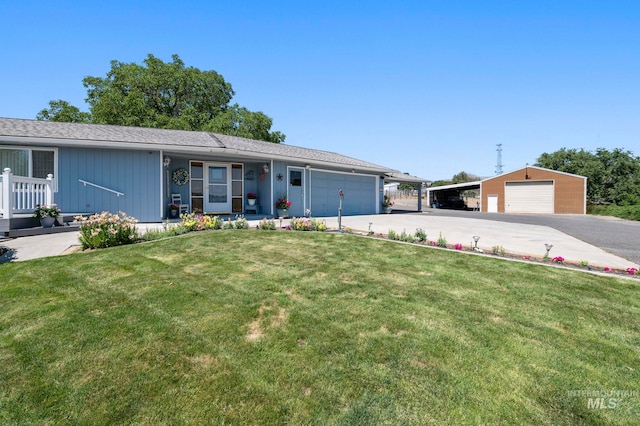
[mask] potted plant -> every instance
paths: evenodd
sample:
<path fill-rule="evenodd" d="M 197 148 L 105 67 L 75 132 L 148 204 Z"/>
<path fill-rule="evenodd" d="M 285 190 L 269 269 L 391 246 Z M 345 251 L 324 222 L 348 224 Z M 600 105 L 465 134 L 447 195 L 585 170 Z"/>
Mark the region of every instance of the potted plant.
<path fill-rule="evenodd" d="M 393 208 L 394 203 L 389 196 L 390 195 L 384 195 L 382 204 L 383 212 L 387 214 L 391 213 Z"/>
<path fill-rule="evenodd" d="M 291 205 L 291 202 L 287 200 L 286 196 L 282 196 L 284 197 L 279 198 L 275 204 L 277 215 L 279 217 L 288 217 L 288 210 Z"/>
<path fill-rule="evenodd" d="M 177 217 L 180 205 L 173 203 L 169 203 L 168 206 L 169 212 L 171 217 L 173 218 Z"/>
<path fill-rule="evenodd" d="M 252 206 L 255 205 L 257 198 L 257 194 L 249 192 L 247 195 L 248 204 Z"/>
<path fill-rule="evenodd" d="M 61 211 L 56 204 L 52 204 L 48 206 L 40 206 L 38 203 L 34 212 L 33 217 L 39 218 L 42 228 L 50 228 L 55 224 L 56 218 L 60 215 Z"/>

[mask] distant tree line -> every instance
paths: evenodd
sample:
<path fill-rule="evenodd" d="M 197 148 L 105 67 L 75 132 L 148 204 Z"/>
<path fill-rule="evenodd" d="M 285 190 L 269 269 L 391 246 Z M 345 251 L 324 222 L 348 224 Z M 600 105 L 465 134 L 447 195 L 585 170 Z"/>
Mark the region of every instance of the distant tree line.
<path fill-rule="evenodd" d="M 636 156 L 630 151 L 617 148 L 610 151 L 604 148 L 598 148 L 594 152 L 583 150 L 563 148 L 551 153 L 544 153 L 540 156 L 535 164 L 537 166 L 587 177 L 587 201 L 592 204 L 614 204 L 621 206 L 640 205 L 640 157 Z"/>

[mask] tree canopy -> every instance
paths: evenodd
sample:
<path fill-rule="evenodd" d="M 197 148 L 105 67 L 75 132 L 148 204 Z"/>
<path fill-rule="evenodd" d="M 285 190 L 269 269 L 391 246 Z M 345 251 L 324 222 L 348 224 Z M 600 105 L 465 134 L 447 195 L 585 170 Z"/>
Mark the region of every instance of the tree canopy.
<path fill-rule="evenodd" d="M 235 93 L 229 83 L 215 71 L 203 71 L 193 67 L 187 67 L 177 54 L 172 56 L 172 62 L 166 63 L 149 53 L 143 65 L 111 61 L 111 69 L 104 78 L 88 76 L 83 79 L 83 84 L 87 91 L 87 100 L 90 112 L 82 112 L 76 107 L 63 100 L 50 101 L 48 109 L 41 110 L 36 117 L 40 120 L 94 123 L 187 130 L 203 130 L 279 143 L 285 141 L 285 135 L 278 131 L 271 131 L 272 119 L 262 112 L 253 112 L 236 104 L 229 104 Z"/>
<path fill-rule="evenodd" d="M 587 198 L 590 203 L 611 203 L 619 205 L 629 205 L 640 204 L 640 157 L 635 156 L 632 152 L 617 148 L 612 151 L 602 148 L 596 149 L 595 153 L 590 151 L 563 148 L 551 153 L 543 153 L 537 160 L 536 166 L 579 175 L 587 177 Z"/>

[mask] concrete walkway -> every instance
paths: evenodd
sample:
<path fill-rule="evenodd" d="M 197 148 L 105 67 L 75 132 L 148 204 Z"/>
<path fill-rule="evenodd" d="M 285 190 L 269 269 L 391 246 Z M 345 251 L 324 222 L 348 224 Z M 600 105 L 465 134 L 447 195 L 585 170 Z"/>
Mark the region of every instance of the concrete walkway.
<path fill-rule="evenodd" d="M 342 217 L 342 226 L 357 231 L 387 234 L 391 230 L 413 234 L 418 227 L 426 231 L 428 240 L 437 240 L 440 232 L 449 244 L 460 243 L 467 248 L 472 244 L 474 235 L 481 236 L 477 245 L 490 254 L 494 246 L 502 246 L 507 253 L 542 258 L 546 252 L 544 243 L 554 244 L 549 257 L 562 256 L 569 262 L 578 263 L 583 260 L 593 266 L 625 269 L 638 266 L 629 261 L 549 227 L 532 225 L 527 225 L 480 219 L 433 216 L 423 213 L 408 213 L 402 214 L 359 216 Z M 0 241 L 0 245 L 11 250 L 0 258 L 0 261 L 20 261 L 63 254 L 77 250 L 79 246 L 77 231 L 39 236 L 25 237 Z M 138 228 L 142 233 L 148 229 L 161 228 L 162 223 L 155 224 L 139 224 Z M 338 229 L 338 217 L 324 218 L 329 228 Z M 250 221 L 250 226 L 255 227 L 258 221 Z M 288 224 L 289 220 L 283 220 L 283 224 Z"/>

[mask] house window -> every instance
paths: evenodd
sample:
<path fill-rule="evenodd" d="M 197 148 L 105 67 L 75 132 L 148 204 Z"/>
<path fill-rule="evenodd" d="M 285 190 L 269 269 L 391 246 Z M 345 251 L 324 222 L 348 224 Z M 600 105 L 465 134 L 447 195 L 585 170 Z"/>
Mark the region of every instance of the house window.
<path fill-rule="evenodd" d="M 55 150 L 36 149 L 0 148 L 0 167 L 3 171 L 6 168 L 11 168 L 13 174 L 19 176 L 41 178 L 46 178 L 48 174 L 52 174 L 56 177 L 55 170 Z"/>
<path fill-rule="evenodd" d="M 46 178 L 48 174 L 54 174 L 54 151 L 34 150 L 32 152 L 32 177 L 39 178 Z"/>
<path fill-rule="evenodd" d="M 290 185 L 293 186 L 302 186 L 302 171 L 294 170 L 290 170 Z"/>

